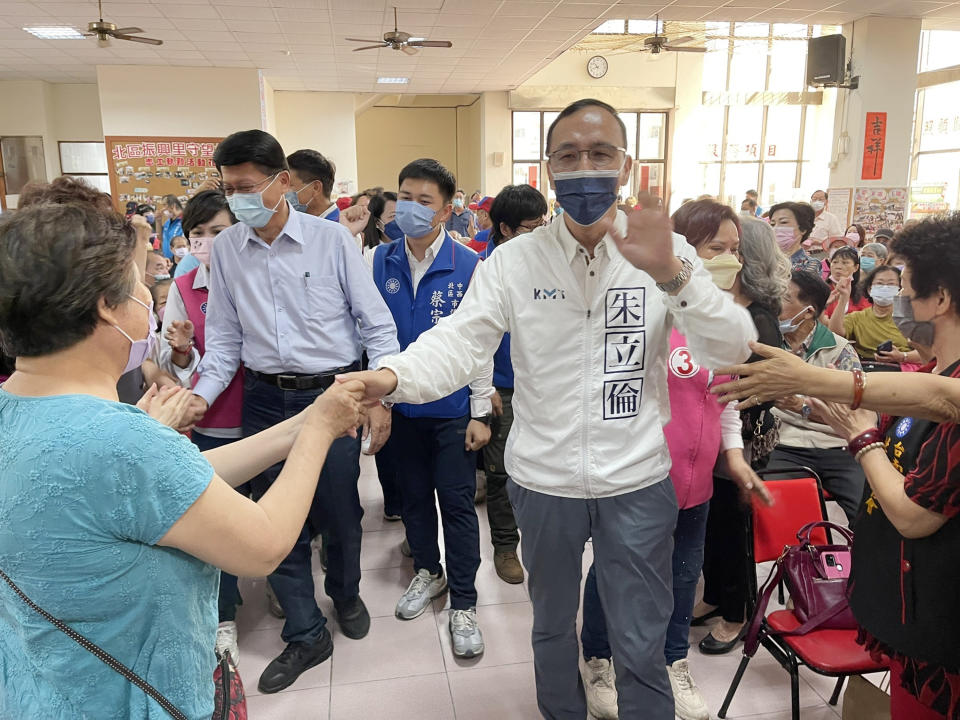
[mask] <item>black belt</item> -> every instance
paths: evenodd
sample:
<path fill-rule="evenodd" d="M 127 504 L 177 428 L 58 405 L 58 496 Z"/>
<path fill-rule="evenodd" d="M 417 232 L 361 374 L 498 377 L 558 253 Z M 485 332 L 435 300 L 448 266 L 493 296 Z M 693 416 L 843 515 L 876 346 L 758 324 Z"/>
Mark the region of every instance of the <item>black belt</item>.
<path fill-rule="evenodd" d="M 255 379 L 286 391 L 326 389 L 334 384 L 336 375 L 344 373 L 359 371 L 361 366 L 359 362 L 355 362 L 350 365 L 334 369 L 321 374 L 304 374 L 290 373 L 272 374 L 259 372 L 246 367 L 246 372 L 252 374 Z"/>

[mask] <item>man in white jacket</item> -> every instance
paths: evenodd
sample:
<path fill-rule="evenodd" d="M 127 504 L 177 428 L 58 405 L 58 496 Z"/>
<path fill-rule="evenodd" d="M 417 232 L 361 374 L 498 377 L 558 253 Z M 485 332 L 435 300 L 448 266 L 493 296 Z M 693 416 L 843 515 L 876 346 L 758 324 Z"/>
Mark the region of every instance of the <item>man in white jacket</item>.
<path fill-rule="evenodd" d="M 546 719 L 585 719 L 586 704 L 578 668 L 576 625 L 584 544 L 591 536 L 601 600 L 606 615 L 616 670 L 621 718 L 673 720 L 674 707 L 662 649 L 672 606 L 671 555 L 677 504 L 668 475 L 671 462 L 661 427 L 669 421 L 666 370 L 670 329 L 676 324 L 703 365 L 717 366 L 745 359 L 756 333 L 748 313 L 715 286 L 690 245 L 672 232 L 669 219 L 654 210 L 624 214 L 616 209 L 617 191 L 629 178 L 633 160 L 626 154 L 626 130 L 613 108 L 597 100 L 580 100 L 560 113 L 547 135 L 549 177 L 565 213 L 549 225 L 510 241 L 479 266 L 459 311 L 425 333 L 402 353 L 383 360 L 380 370 L 343 376 L 364 381 L 370 401 L 384 396 L 395 402 L 426 403 L 444 396 L 475 378 L 497 349 L 504 332 L 511 332 L 515 376 L 514 421 L 506 452 L 510 497 L 521 533 L 521 549 L 534 610 L 533 644 L 539 709 Z"/>

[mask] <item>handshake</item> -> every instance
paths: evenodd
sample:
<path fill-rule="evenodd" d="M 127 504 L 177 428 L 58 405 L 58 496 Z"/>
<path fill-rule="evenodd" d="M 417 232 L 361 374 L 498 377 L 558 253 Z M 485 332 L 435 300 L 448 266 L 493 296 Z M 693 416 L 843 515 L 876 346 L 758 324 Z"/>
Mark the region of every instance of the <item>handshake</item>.
<path fill-rule="evenodd" d="M 356 437 L 358 427 L 364 427 L 364 435 L 373 434 L 370 453 L 377 452 L 390 434 L 390 413 L 380 404 L 380 399 L 395 389 L 398 380 L 391 370 L 380 370 L 351 373 L 337 377 L 335 383 L 317 398 L 299 417 L 301 431 L 321 433 L 333 439 L 343 436 Z M 166 386 L 159 389 L 154 384 L 136 405 L 158 421 L 180 432 L 192 430 L 209 409 L 205 399 L 180 386 Z"/>

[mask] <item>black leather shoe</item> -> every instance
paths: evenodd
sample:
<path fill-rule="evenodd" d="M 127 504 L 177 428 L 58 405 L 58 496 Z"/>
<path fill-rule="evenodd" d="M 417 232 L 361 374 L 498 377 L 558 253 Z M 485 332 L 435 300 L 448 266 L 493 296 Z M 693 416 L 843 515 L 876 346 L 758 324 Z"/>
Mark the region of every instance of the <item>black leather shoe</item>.
<path fill-rule="evenodd" d="M 265 669 L 259 679 L 258 688 L 261 693 L 270 694 L 283 690 L 293 684 L 303 672 L 322 663 L 332 655 L 333 647 L 332 637 L 325 627 L 323 633 L 317 640 L 311 643 L 300 642 L 290 643 Z"/>
<path fill-rule="evenodd" d="M 702 616 L 692 618 L 690 624 L 692 627 L 704 625 L 710 619 L 721 616 L 721 609 L 718 607 Z"/>
<path fill-rule="evenodd" d="M 745 625 L 734 639 L 728 642 L 722 642 L 716 639 L 711 632 L 699 642 L 699 647 L 702 654 L 715 655 L 724 654 L 732 650 L 745 635 L 746 625 Z"/>
<path fill-rule="evenodd" d="M 350 639 L 361 639 L 368 634 L 370 626 L 370 616 L 361 597 L 357 596 L 336 607 L 341 632 Z"/>

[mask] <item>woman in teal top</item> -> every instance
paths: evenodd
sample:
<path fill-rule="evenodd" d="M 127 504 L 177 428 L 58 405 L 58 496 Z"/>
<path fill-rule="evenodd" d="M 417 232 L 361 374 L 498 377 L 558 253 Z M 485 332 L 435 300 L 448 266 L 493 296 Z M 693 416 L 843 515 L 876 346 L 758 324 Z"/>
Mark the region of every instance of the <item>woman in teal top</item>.
<path fill-rule="evenodd" d="M 131 668 L 192 720 L 209 719 L 213 712 L 214 637 L 217 625 L 217 567 L 238 575 L 264 576 L 272 571 L 290 550 L 302 527 L 331 440 L 362 424 L 361 384 L 336 385 L 301 415 L 260 434 L 202 455 L 187 439 L 137 409 L 117 402 L 116 379 L 148 355 L 154 326 L 149 291 L 140 282 L 134 260 L 134 231 L 124 219 L 82 203 L 37 205 L 0 217 L 0 343 L 18 365 L 0 392 L 0 567 L 29 598 Z M 0 719 L 167 718 L 160 705 L 29 608 L 6 583 L 0 581 Z M 290 455 L 280 478 L 257 504 L 230 489 Z"/>

